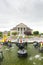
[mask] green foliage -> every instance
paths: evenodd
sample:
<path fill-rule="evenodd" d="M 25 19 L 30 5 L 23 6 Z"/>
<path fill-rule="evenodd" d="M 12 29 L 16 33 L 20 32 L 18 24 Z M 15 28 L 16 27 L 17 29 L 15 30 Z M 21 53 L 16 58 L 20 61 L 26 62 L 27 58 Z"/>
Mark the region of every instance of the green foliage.
<path fill-rule="evenodd" d="M 43 35 L 43 33 L 40 34 Z"/>
<path fill-rule="evenodd" d="M 33 35 L 39 35 L 39 31 L 35 31 L 34 30 Z"/>
<path fill-rule="evenodd" d="M 4 36 L 3 35 L 2 31 L 1 33 L 0 31 L 0 37 Z"/>
<path fill-rule="evenodd" d="M 10 36 L 10 30 L 8 33 L 8 36 Z"/>
<path fill-rule="evenodd" d="M 12 35 L 17 35 L 17 32 L 12 32 Z"/>

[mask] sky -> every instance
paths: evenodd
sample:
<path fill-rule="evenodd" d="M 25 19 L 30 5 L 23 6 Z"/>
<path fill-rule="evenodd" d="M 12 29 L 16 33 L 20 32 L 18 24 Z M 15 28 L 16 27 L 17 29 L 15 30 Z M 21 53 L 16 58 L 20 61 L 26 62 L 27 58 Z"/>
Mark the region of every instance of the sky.
<path fill-rule="evenodd" d="M 43 0 L 0 0 L 0 31 L 5 31 L 6 30 L 7 31 L 11 29 L 17 25 L 17 24 L 22 23 L 26 24 L 26 25 L 35 31 L 36 30 L 40 31 L 38 32 L 43 32 Z"/>

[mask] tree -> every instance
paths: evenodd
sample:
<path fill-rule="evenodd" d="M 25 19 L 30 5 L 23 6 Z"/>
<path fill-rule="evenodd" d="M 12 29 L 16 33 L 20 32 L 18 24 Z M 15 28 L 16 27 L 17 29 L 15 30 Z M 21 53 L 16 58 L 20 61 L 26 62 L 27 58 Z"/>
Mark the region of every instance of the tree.
<path fill-rule="evenodd" d="M 39 35 L 39 31 L 35 31 L 34 30 L 33 35 Z"/>
<path fill-rule="evenodd" d="M 33 34 L 29 31 L 25 31 L 24 34 L 27 35 L 31 35 Z"/>
<path fill-rule="evenodd" d="M 3 35 L 2 31 L 1 33 L 0 31 L 0 37 L 4 36 Z"/>
<path fill-rule="evenodd" d="M 43 35 L 43 33 L 39 34 L 42 35 Z"/>
<path fill-rule="evenodd" d="M 8 31 L 8 36 L 10 36 L 10 31 Z"/>
<path fill-rule="evenodd" d="M 17 35 L 17 32 L 12 32 L 12 35 Z"/>

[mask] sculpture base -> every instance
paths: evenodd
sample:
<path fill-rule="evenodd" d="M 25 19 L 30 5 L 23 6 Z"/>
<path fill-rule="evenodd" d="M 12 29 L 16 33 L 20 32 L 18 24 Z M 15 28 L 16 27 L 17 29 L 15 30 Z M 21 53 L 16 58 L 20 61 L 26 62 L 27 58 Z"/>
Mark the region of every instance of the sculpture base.
<path fill-rule="evenodd" d="M 24 56 L 23 57 L 27 56 L 27 50 L 23 49 L 18 51 L 18 56 L 20 57 Z"/>

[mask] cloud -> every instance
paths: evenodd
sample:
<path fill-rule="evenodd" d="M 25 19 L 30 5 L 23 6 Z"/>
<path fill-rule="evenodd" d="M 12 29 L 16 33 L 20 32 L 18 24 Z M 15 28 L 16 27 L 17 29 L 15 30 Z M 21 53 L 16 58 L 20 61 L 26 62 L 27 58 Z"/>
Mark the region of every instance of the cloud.
<path fill-rule="evenodd" d="M 42 23 L 43 25 L 43 0 L 0 0 L 0 28 L 3 28 L 5 30 L 11 27 L 11 28 L 17 24 L 21 22 L 22 22 L 31 27 L 34 29 L 42 30 L 40 29 L 43 27 Z M 41 24 L 41 25 L 40 26 L 40 24 Z"/>
<path fill-rule="evenodd" d="M 33 10 L 34 14 L 33 14 L 37 20 L 41 21 L 42 19 L 43 21 L 43 1 L 41 0 L 36 0 L 34 3 L 34 9 Z"/>

